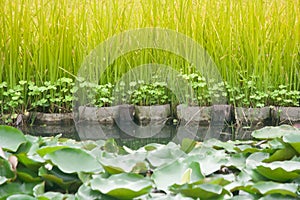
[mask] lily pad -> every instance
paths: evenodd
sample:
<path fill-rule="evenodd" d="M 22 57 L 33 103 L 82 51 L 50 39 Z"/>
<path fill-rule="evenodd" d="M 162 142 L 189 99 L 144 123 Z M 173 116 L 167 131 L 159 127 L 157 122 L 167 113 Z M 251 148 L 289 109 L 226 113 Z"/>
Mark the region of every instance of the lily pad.
<path fill-rule="evenodd" d="M 70 192 L 74 191 L 78 191 L 77 190 L 82 183 L 81 182 L 75 174 L 66 174 L 61 171 L 56 167 L 54 167 L 50 170 L 48 170 L 44 167 L 41 167 L 39 170 L 39 176 L 43 178 L 47 183 L 51 185 L 56 184 L 56 188 L 58 186 L 61 188 Z"/>
<path fill-rule="evenodd" d="M 300 154 L 300 131 L 298 131 L 299 133 L 295 133 L 287 135 L 286 135 L 283 137 L 283 141 L 290 144 L 297 152 L 299 154 Z"/>
<path fill-rule="evenodd" d="M 70 194 L 64 194 L 57 192 L 47 192 L 39 196 L 38 197 L 39 200 L 74 200 L 76 199 L 74 195 Z"/>
<path fill-rule="evenodd" d="M 260 173 L 263 176 L 271 180 L 279 182 L 286 182 L 296 178 L 299 177 L 300 169 L 300 162 L 292 161 L 274 161 L 276 162 L 268 163 L 259 163 L 261 164 L 257 166 L 256 171 Z"/>
<path fill-rule="evenodd" d="M 270 157 L 264 160 L 264 162 L 269 162 L 280 161 L 289 160 L 296 155 L 297 155 L 297 153 L 289 144 L 285 144 L 283 149 L 276 150 Z"/>
<path fill-rule="evenodd" d="M 269 181 L 267 182 L 261 182 L 255 183 L 252 187 L 259 191 L 260 193 L 264 195 L 273 194 L 278 194 L 287 195 L 295 197 L 297 196 L 296 191 L 297 193 L 298 186 L 297 184 L 289 183 L 277 183 Z"/>
<path fill-rule="evenodd" d="M 10 196 L 6 199 L 9 200 L 21 200 L 19 199 L 26 200 L 35 200 L 37 199 L 33 197 L 28 195 L 22 194 L 17 194 Z"/>
<path fill-rule="evenodd" d="M 274 127 L 268 126 L 258 130 L 253 131 L 251 135 L 255 138 L 260 139 L 270 139 L 284 137 L 282 136 L 288 135 L 294 133 L 299 133 L 299 130 L 291 126 L 287 125 L 280 125 L 282 126 Z"/>
<path fill-rule="evenodd" d="M 16 152 L 21 144 L 25 143 L 26 141 L 26 139 L 22 132 L 16 128 L 8 126 L 0 125 L 0 147 L 1 147 L 10 151 Z"/>
<path fill-rule="evenodd" d="M 188 169 L 190 169 L 189 182 L 192 183 L 204 178 L 204 176 L 201 171 L 200 166 L 198 162 L 193 162 L 193 159 L 197 161 L 197 157 L 195 156 L 194 158 L 190 157 L 185 159 L 182 158 L 173 162 L 156 169 L 151 177 L 154 181 L 154 182 L 158 189 L 159 189 L 163 190 L 167 192 L 168 190 L 168 186 L 175 184 L 180 184 L 182 183 L 184 179 Z"/>
<path fill-rule="evenodd" d="M 94 190 L 100 191 L 101 193 L 120 199 L 132 199 L 139 196 L 149 193 L 152 187 L 152 182 L 148 179 L 142 176 L 136 174 L 130 173 L 121 173 L 123 174 L 119 174 L 111 175 L 108 179 L 104 178 L 98 177 L 92 180 L 91 181 L 91 188 Z"/>
<path fill-rule="evenodd" d="M 62 171 L 66 173 L 83 172 L 88 172 L 103 171 L 103 169 L 99 162 L 91 155 L 85 151 L 80 149 L 74 148 L 64 148 L 50 153 L 45 156 L 44 158 L 49 160 L 55 165 Z"/>
<path fill-rule="evenodd" d="M 40 149 L 36 150 L 36 154 L 37 153 L 42 157 L 46 156 L 45 155 L 61 149 L 67 148 L 71 148 L 69 146 L 63 145 L 55 145 L 53 146 L 49 146 L 41 147 Z"/>
<path fill-rule="evenodd" d="M 11 165 L 8 160 L 4 159 L 5 158 L 0 157 L 0 177 L 5 177 L 7 179 L 11 179 L 15 177 L 15 174 L 11 167 Z"/>
<path fill-rule="evenodd" d="M 168 143 L 167 145 L 163 146 L 162 147 L 155 150 L 150 151 L 147 156 L 147 159 L 153 167 L 158 167 L 172 162 L 185 155 L 186 155 L 180 148 L 179 146 L 174 143 Z"/>
<path fill-rule="evenodd" d="M 146 157 L 146 153 L 134 152 L 136 153 L 125 155 L 118 155 L 118 156 L 105 152 L 103 152 L 99 159 L 99 161 L 107 172 L 111 174 L 115 174 L 125 172 L 131 172 L 138 162 L 139 163 L 140 163 L 144 161 Z"/>
<path fill-rule="evenodd" d="M 36 184 L 30 183 L 22 183 L 15 182 L 11 183 L 7 183 L 1 186 L 0 189 L 0 200 L 8 199 L 6 198 L 10 196 L 11 196 L 15 194 L 21 194 L 32 195 L 33 193 L 33 189 L 35 185 Z"/>
<path fill-rule="evenodd" d="M 84 199 L 93 200 L 99 200 L 97 199 L 106 200 L 116 200 L 113 198 L 103 194 L 100 192 L 96 190 L 92 190 L 91 187 L 90 187 L 85 184 L 84 184 L 82 185 L 81 185 L 76 194 L 76 198 L 79 199 L 86 200 Z"/>
<path fill-rule="evenodd" d="M 199 184 L 201 185 L 195 184 L 188 184 L 180 185 L 176 184 L 172 186 L 171 185 L 170 190 L 175 193 L 180 193 L 186 196 L 194 198 L 207 199 L 221 199 L 225 194 L 229 194 L 229 192 L 224 189 L 223 188 L 222 186 L 214 184 Z"/>

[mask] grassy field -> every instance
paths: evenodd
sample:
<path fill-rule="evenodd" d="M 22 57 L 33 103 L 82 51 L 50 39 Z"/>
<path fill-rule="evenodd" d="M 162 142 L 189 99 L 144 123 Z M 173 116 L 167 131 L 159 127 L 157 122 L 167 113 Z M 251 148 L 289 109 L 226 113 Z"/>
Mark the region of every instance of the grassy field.
<path fill-rule="evenodd" d="M 9 87 L 13 87 L 20 80 L 28 80 L 33 81 L 37 84 L 47 81 L 54 81 L 61 77 L 70 77 L 69 73 L 76 74 L 85 56 L 101 42 L 114 35 L 126 30 L 145 27 L 161 27 L 175 30 L 192 38 L 207 50 L 218 67 L 224 80 L 235 86 L 244 89 L 246 81 L 254 81 L 256 89 L 264 91 L 271 87 L 276 88 L 281 85 L 286 85 L 288 90 L 300 90 L 300 83 L 299 79 L 300 69 L 300 2 L 293 0 L 199 0 L 98 0 L 50 0 L 14 0 L 8 1 L 2 0 L 0 4 L 0 83 L 6 81 Z M 143 63 L 156 63 L 172 65 L 176 69 L 181 69 L 186 73 L 191 72 L 189 64 L 180 58 L 167 52 L 151 50 L 135 52 L 118 59 L 108 70 L 105 81 L 113 82 L 129 69 Z"/>

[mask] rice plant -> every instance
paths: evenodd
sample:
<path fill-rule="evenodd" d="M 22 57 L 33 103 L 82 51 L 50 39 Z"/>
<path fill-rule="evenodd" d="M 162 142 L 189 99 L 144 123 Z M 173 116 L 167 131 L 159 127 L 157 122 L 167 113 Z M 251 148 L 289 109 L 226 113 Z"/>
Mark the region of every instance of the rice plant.
<path fill-rule="evenodd" d="M 255 88 L 263 92 L 277 88 L 281 85 L 287 86 L 287 91 L 294 90 L 300 90 L 299 76 L 300 72 L 300 2 L 293 0 L 217 0 L 213 1 L 207 0 L 93 0 L 78 1 L 68 0 L 55 0 L 51 1 L 39 0 L 13 0 L 9 1 L 0 1 L 0 50 L 0 82 L 7 82 L 7 87 L 12 88 L 16 86 L 20 80 L 32 81 L 39 86 L 46 81 L 54 82 L 61 77 L 71 77 L 70 74 L 76 74 L 85 56 L 100 43 L 112 36 L 126 30 L 147 27 L 159 27 L 175 30 L 187 35 L 199 43 L 211 56 L 218 67 L 224 80 L 245 93 L 248 99 L 251 95 L 247 83 L 255 78 Z M 137 52 L 133 52 L 118 59 L 108 68 L 102 81 L 108 83 L 113 83 L 131 68 L 144 63 L 165 63 L 184 73 L 194 73 L 189 64 L 171 53 L 157 50 L 142 50 Z"/>

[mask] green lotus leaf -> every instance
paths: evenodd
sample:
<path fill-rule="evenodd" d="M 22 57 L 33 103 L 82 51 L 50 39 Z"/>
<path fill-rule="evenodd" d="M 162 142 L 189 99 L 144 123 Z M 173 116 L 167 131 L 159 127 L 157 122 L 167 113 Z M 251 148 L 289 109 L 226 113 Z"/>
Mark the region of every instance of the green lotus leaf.
<path fill-rule="evenodd" d="M 163 193 L 152 193 L 148 196 L 150 197 L 145 199 L 148 200 L 193 200 L 194 198 L 184 196 L 181 194 L 180 193 L 175 195 L 173 194 L 167 194 L 167 195 Z"/>
<path fill-rule="evenodd" d="M 279 183 L 268 181 L 266 182 L 260 182 L 253 184 L 253 186 L 252 187 L 259 191 L 262 195 L 277 194 L 286 195 L 295 197 L 298 195 L 296 194 L 298 187 L 298 185 L 293 183 Z"/>
<path fill-rule="evenodd" d="M 294 161 L 274 161 L 276 162 L 268 163 L 259 163 L 261 164 L 257 166 L 256 171 L 260 173 L 263 176 L 271 180 L 281 182 L 286 182 L 296 178 L 299 177 L 300 169 L 300 162 Z"/>
<path fill-rule="evenodd" d="M 261 152 L 258 152 L 254 153 L 248 156 L 246 160 L 246 164 L 248 168 L 249 167 L 251 168 L 253 164 L 253 167 L 257 167 L 255 166 L 260 164 L 260 162 L 262 162 L 264 160 L 269 158 L 269 153 Z"/>
<path fill-rule="evenodd" d="M 114 139 L 108 139 L 105 143 L 103 147 L 103 148 L 106 152 L 113 153 L 118 153 L 119 151 L 119 147 L 115 141 Z"/>
<path fill-rule="evenodd" d="M 36 197 L 41 195 L 45 193 L 45 182 L 42 182 L 34 186 L 33 191 L 33 195 Z"/>
<path fill-rule="evenodd" d="M 199 158 L 200 159 L 199 161 L 202 173 L 206 176 L 211 174 L 219 170 L 220 170 L 221 167 L 224 166 L 230 165 L 229 161 L 228 163 L 229 156 L 227 155 L 222 151 L 216 151 L 218 152 L 214 152 L 214 154 L 209 154 Z"/>
<path fill-rule="evenodd" d="M 300 131 L 297 132 L 299 133 L 295 133 L 287 135 L 286 134 L 283 138 L 283 141 L 290 144 L 297 152 L 299 155 L 300 153 Z"/>
<path fill-rule="evenodd" d="M 152 183 L 150 179 L 144 177 L 136 174 L 130 173 L 121 173 L 123 174 L 119 174 L 111 175 L 108 179 L 104 178 L 98 177 L 92 180 L 91 181 L 91 186 L 92 190 L 96 190 L 99 191 L 104 194 L 114 197 L 118 199 L 132 199 L 139 196 L 149 193 L 152 187 Z"/>
<path fill-rule="evenodd" d="M 0 147 L 2 147 L 4 149 L 15 152 L 18 150 L 19 146 L 27 141 L 25 137 L 22 132 L 18 129 L 13 127 L 2 125 L 0 125 Z"/>
<path fill-rule="evenodd" d="M 244 193 L 246 194 L 237 195 L 227 200 L 256 200 L 260 197 L 258 197 L 252 194 Z"/>
<path fill-rule="evenodd" d="M 181 146 L 181 150 L 186 153 L 188 153 L 195 147 L 196 143 L 197 142 L 188 138 L 184 138 L 182 141 Z"/>
<path fill-rule="evenodd" d="M 270 149 L 275 150 L 280 149 L 284 149 L 285 147 L 285 145 L 282 139 L 280 138 L 276 138 L 270 141 L 268 141 L 269 147 Z"/>
<path fill-rule="evenodd" d="M 7 183 L 3 185 L 1 185 L 0 190 L 0 200 L 5 200 L 8 199 L 6 198 L 15 194 L 23 194 L 32 195 L 33 193 L 33 189 L 35 185 L 34 183 L 25 183 L 14 182 L 10 183 Z"/>
<path fill-rule="evenodd" d="M 37 199 L 33 197 L 25 194 L 14 194 L 16 195 L 12 195 L 7 198 L 7 200 L 35 200 Z"/>
<path fill-rule="evenodd" d="M 82 183 L 81 182 L 76 175 L 77 174 L 68 174 L 64 173 L 57 168 L 58 167 L 54 167 L 50 170 L 48 170 L 44 167 L 41 167 L 39 170 L 39 176 L 43 178 L 45 181 L 51 185 L 55 184 L 61 188 L 65 190 L 72 191 L 76 191 Z"/>
<path fill-rule="evenodd" d="M 223 149 L 230 153 L 235 153 L 236 151 L 235 149 L 236 145 L 231 141 L 224 142 L 214 139 L 215 140 L 211 139 L 210 142 L 213 142 L 214 140 L 213 146 L 214 148 L 219 149 Z"/>
<path fill-rule="evenodd" d="M 47 154 L 54 152 L 58 150 L 66 148 L 70 148 L 69 146 L 65 145 L 54 145 L 52 146 L 46 146 L 39 148 L 41 149 L 36 150 L 37 153 L 42 157 L 43 157 Z"/>
<path fill-rule="evenodd" d="M 289 144 L 285 144 L 283 149 L 276 150 L 270 157 L 264 160 L 264 162 L 268 162 L 269 164 L 269 162 L 280 161 L 289 160 L 294 157 L 294 156 L 298 154 L 297 153 Z"/>
<path fill-rule="evenodd" d="M 297 200 L 300 198 L 285 195 L 279 194 L 269 194 L 271 195 L 267 195 L 265 196 L 260 198 L 259 200 Z"/>
<path fill-rule="evenodd" d="M 192 183 L 204 178 L 204 176 L 201 171 L 200 166 L 198 162 L 193 162 L 193 159 L 197 161 L 197 157 L 196 156 L 192 158 L 192 157 L 184 159 L 182 158 L 154 170 L 154 171 L 151 177 L 153 180 L 158 189 L 160 189 L 166 191 L 168 190 L 168 186 L 175 184 L 181 184 L 183 179 L 183 177 L 187 169 L 191 169 L 190 181 L 188 182 Z"/>
<path fill-rule="evenodd" d="M 242 153 L 238 153 L 230 155 L 229 159 L 228 157 L 228 162 L 226 163 L 224 163 L 224 165 L 229 167 L 233 167 L 237 169 L 242 170 L 246 165 L 246 156 Z"/>
<path fill-rule="evenodd" d="M 115 174 L 125 172 L 131 172 L 135 166 L 139 163 L 144 161 L 146 157 L 146 153 L 138 152 L 132 153 L 134 154 L 120 155 L 116 156 L 116 155 L 105 152 L 104 151 L 100 157 L 99 156 L 99 161 L 107 172 L 111 174 Z"/>
<path fill-rule="evenodd" d="M 194 184 L 187 184 L 181 185 L 175 184 L 170 187 L 170 191 L 174 192 L 175 193 L 180 193 L 188 197 L 204 199 L 222 199 L 222 198 L 225 194 L 229 194 L 231 193 L 224 189 L 223 188 L 223 187 L 219 185 L 213 184 L 200 184 L 202 185 Z"/>
<path fill-rule="evenodd" d="M 114 200 L 116 199 L 103 194 L 100 192 L 96 190 L 92 190 L 90 186 L 85 185 L 87 184 L 82 184 L 84 185 L 81 185 L 76 194 L 76 198 L 79 199 L 86 200 L 84 199 L 93 200 L 99 200 L 97 199 L 106 200 Z"/>
<path fill-rule="evenodd" d="M 174 161 L 175 160 L 176 160 L 182 156 L 186 155 L 180 148 L 179 146 L 173 143 L 168 143 L 167 145 L 163 146 L 162 147 L 155 150 L 150 151 L 147 156 L 147 159 L 153 167 L 157 167 L 162 166 L 169 163 Z"/>
<path fill-rule="evenodd" d="M 139 150 L 141 150 L 152 151 L 163 147 L 164 145 L 156 143 L 152 143 L 145 145 L 145 146 L 140 148 Z"/>
<path fill-rule="evenodd" d="M 283 136 L 296 133 L 300 134 L 299 132 L 300 132 L 297 128 L 287 125 L 280 125 L 282 126 L 274 127 L 268 126 L 258 130 L 253 131 L 251 135 L 255 138 L 260 139 L 267 139 L 280 138 Z"/>
<path fill-rule="evenodd" d="M 26 153 L 20 153 L 16 155 L 18 159 L 18 161 L 28 168 L 36 170 L 40 167 L 42 166 L 42 164 L 46 161 L 38 155 L 33 155 L 33 156 L 25 154 Z"/>
<path fill-rule="evenodd" d="M 2 177 L 2 184 L 7 180 L 15 178 L 16 175 L 15 174 L 11 167 L 11 165 L 8 160 L 4 159 L 5 158 L 0 157 L 0 177 Z"/>
<path fill-rule="evenodd" d="M 6 177 L 0 176 L 0 185 L 4 184 L 8 179 Z"/>
<path fill-rule="evenodd" d="M 41 179 L 36 172 L 29 168 L 21 167 L 21 168 L 19 167 L 17 171 L 17 175 L 19 179 L 25 182 L 39 182 L 43 181 Z"/>
<path fill-rule="evenodd" d="M 64 194 L 57 192 L 47 192 L 43 194 L 38 196 L 38 200 L 76 200 L 75 195 L 71 194 Z"/>
<path fill-rule="evenodd" d="M 73 148 L 63 148 L 47 154 L 43 157 L 48 160 L 49 160 L 55 165 L 62 171 L 66 173 L 83 172 L 88 172 L 103 171 L 103 169 L 99 162 L 92 155 L 81 149 Z"/>
<path fill-rule="evenodd" d="M 261 150 L 250 145 L 244 144 L 246 145 L 239 145 L 234 148 L 237 152 L 248 153 L 253 153 L 261 151 Z"/>

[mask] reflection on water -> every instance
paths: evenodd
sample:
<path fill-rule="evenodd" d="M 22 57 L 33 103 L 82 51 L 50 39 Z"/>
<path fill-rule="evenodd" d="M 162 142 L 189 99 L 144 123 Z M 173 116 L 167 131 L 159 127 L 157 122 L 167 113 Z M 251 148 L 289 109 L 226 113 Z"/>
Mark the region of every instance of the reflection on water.
<path fill-rule="evenodd" d="M 144 131 L 137 130 L 134 136 L 131 131 L 128 135 L 116 125 L 107 125 L 93 124 L 93 123 L 77 125 L 77 130 L 73 123 L 61 123 L 63 124 L 47 125 L 43 125 L 25 126 L 21 128 L 24 133 L 36 136 L 55 136 L 62 133 L 62 137 L 69 138 L 77 140 L 99 140 L 103 139 L 114 138 L 120 145 L 124 145 L 128 146 L 132 148 L 136 148 L 151 143 L 158 143 L 165 144 L 171 141 L 177 143 L 181 143 L 182 139 L 187 138 L 196 140 L 201 141 L 210 137 L 208 133 L 214 131 L 221 132 L 216 139 L 222 139 L 222 135 L 226 135 L 225 141 L 232 138 L 230 132 L 222 132 L 222 127 L 217 127 L 211 128 L 206 125 L 199 126 L 197 125 L 182 126 L 168 125 L 164 125 L 158 132 L 155 126 L 141 129 L 139 129 Z"/>

